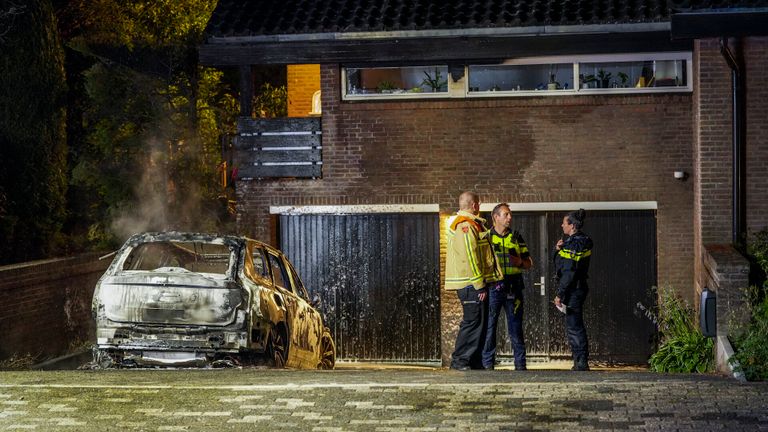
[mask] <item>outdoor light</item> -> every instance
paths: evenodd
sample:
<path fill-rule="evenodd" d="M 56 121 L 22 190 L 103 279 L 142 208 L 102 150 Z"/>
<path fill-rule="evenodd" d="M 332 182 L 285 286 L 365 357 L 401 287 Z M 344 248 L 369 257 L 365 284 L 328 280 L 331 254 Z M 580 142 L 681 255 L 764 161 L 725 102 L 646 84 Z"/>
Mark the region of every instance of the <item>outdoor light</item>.
<path fill-rule="evenodd" d="M 688 174 L 686 172 L 682 171 L 675 171 L 674 174 L 674 178 L 682 181 L 687 179 L 688 178 Z"/>

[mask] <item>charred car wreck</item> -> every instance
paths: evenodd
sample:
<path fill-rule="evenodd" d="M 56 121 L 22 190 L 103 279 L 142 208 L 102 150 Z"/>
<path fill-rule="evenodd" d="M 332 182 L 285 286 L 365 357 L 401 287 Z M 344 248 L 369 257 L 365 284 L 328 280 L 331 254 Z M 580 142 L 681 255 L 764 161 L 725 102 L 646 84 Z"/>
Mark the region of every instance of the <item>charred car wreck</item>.
<path fill-rule="evenodd" d="M 335 363 L 335 344 L 319 313 L 292 265 L 280 251 L 260 242 L 242 237 L 169 232 L 137 234 L 126 241 L 95 288 L 92 309 L 96 323 L 98 363 L 127 366 L 166 365 L 172 366 L 213 364 L 218 361 L 236 361 L 265 357 L 276 367 L 314 368 L 331 369 Z"/>

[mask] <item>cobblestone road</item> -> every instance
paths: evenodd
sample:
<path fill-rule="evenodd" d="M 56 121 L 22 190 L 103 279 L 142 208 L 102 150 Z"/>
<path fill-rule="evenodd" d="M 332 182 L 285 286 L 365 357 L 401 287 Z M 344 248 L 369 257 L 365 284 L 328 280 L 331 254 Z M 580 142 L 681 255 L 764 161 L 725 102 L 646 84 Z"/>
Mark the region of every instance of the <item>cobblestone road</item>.
<path fill-rule="evenodd" d="M 419 370 L 365 370 L 297 371 L 258 369 L 201 370 L 146 370 L 39 372 L 0 372 L 0 430 L 77 431 L 131 430 L 150 431 L 289 430 L 312 431 L 376 431 L 615 430 L 730 430 L 768 430 L 768 383 L 743 384 L 718 376 L 662 375 L 645 372 L 600 372 L 527 371 L 459 372 L 427 368 Z"/>

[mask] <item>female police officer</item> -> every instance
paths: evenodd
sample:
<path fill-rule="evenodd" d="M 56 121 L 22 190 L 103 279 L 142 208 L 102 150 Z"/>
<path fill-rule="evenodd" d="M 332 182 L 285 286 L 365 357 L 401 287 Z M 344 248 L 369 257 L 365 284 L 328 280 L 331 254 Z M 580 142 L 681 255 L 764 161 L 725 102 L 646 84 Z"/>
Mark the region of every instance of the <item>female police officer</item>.
<path fill-rule="evenodd" d="M 583 319 L 583 306 L 588 290 L 587 282 L 589 265 L 593 246 L 592 240 L 581 231 L 586 214 L 584 209 L 568 213 L 564 218 L 561 226 L 564 234 L 564 239 L 559 240 L 555 247 L 556 253 L 554 258 L 557 276 L 559 280 L 557 295 L 553 301 L 560 310 L 565 304 L 566 324 L 567 335 L 571 347 L 574 363 L 572 370 L 583 371 L 589 370 L 588 361 L 588 341 Z"/>

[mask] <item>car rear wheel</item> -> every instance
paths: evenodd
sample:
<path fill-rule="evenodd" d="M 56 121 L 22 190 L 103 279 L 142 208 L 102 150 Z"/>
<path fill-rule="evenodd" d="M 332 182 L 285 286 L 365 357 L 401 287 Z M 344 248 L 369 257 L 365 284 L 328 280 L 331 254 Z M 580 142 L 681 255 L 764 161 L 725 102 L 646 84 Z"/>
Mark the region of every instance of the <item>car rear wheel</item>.
<path fill-rule="evenodd" d="M 279 326 L 271 329 L 267 349 L 268 356 L 274 367 L 279 368 L 284 368 L 287 360 L 287 338 L 282 327 Z"/>
<path fill-rule="evenodd" d="M 323 334 L 321 339 L 320 348 L 321 351 L 320 362 L 318 366 L 319 369 L 324 369 L 329 370 L 334 368 L 335 364 L 336 357 L 335 344 L 329 332 L 326 330 Z"/>

